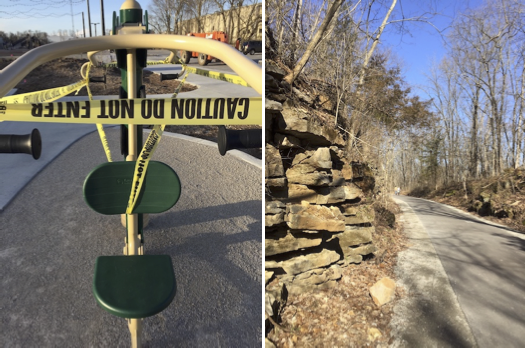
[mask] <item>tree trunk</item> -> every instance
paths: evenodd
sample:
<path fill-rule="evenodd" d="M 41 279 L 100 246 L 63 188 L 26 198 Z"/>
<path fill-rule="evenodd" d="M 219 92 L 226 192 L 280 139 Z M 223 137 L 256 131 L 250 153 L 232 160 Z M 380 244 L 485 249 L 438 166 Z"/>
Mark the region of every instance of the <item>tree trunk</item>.
<path fill-rule="evenodd" d="M 302 70 L 308 61 L 327 30 L 332 19 L 339 9 L 342 4 L 345 0 L 335 0 L 333 4 L 329 8 L 321 25 L 319 29 L 309 43 L 303 55 L 297 64 L 294 68 L 292 72 L 285 76 L 284 81 L 291 85 L 300 74 Z"/>

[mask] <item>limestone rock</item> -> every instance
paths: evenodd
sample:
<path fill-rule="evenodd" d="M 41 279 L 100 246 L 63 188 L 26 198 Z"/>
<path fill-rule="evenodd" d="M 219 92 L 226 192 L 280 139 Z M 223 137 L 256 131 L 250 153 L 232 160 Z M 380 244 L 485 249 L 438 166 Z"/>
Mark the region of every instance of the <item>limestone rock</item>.
<path fill-rule="evenodd" d="M 389 302 L 394 298 L 395 294 L 396 285 L 394 281 L 388 277 L 384 277 L 376 283 L 369 289 L 371 297 L 376 305 L 380 307 L 385 304 Z"/>
<path fill-rule="evenodd" d="M 362 196 L 362 190 L 358 187 L 353 184 L 349 183 L 348 185 L 344 186 L 345 201 L 346 200 L 352 200 Z"/>
<path fill-rule="evenodd" d="M 328 266 L 339 261 L 340 255 L 336 252 L 332 250 L 324 249 L 322 251 L 316 252 L 311 253 L 303 255 L 297 254 L 299 256 L 294 256 L 289 259 L 284 261 L 276 262 L 277 266 L 283 269 L 286 273 L 290 275 L 294 275 L 306 272 L 313 269 L 324 267 Z M 267 268 L 278 268 L 276 267 L 269 267 L 266 265 Z M 270 265 L 274 265 L 271 262 Z"/>
<path fill-rule="evenodd" d="M 368 340 L 372 342 L 373 342 L 382 337 L 382 335 L 379 329 L 375 328 L 369 328 L 368 333 Z"/>
<path fill-rule="evenodd" d="M 286 95 L 285 94 L 267 93 L 267 92 L 265 93 L 268 98 L 272 100 L 277 101 L 281 103 L 284 103 L 288 99 Z"/>
<path fill-rule="evenodd" d="M 289 183 L 288 186 L 288 198 L 291 200 L 295 200 L 306 201 L 315 204 L 328 204 L 341 203 L 347 200 L 356 198 L 362 196 L 361 192 L 358 188 L 345 186 L 335 187 L 320 187 L 316 190 L 312 189 L 305 185 Z"/>
<path fill-rule="evenodd" d="M 354 264 L 360 264 L 363 260 L 363 256 L 361 255 L 349 255 L 347 256 L 345 255 L 344 259 L 341 260 L 339 264 L 347 266 L 348 265 L 353 263 Z"/>
<path fill-rule="evenodd" d="M 310 235 L 312 234 L 306 234 L 298 232 L 294 233 L 288 231 L 284 231 L 279 233 L 275 233 L 265 238 L 265 255 L 270 256 L 298 250 L 311 247 L 317 246 L 321 244 L 322 240 L 321 235 L 315 236 Z"/>
<path fill-rule="evenodd" d="M 344 186 L 346 183 L 344 176 L 343 176 L 341 171 L 339 170 L 332 169 L 332 181 L 330 184 L 330 186 Z"/>
<path fill-rule="evenodd" d="M 287 183 L 287 182 L 286 178 L 282 177 L 283 178 L 269 178 L 265 179 L 265 185 L 271 187 L 286 187 Z"/>
<path fill-rule="evenodd" d="M 264 347 L 267 348 L 276 348 L 275 344 L 267 338 L 265 338 L 265 342 Z"/>
<path fill-rule="evenodd" d="M 313 104 L 313 101 L 311 97 L 304 93 L 300 90 L 294 87 L 293 86 L 292 90 L 295 95 L 308 104 Z"/>
<path fill-rule="evenodd" d="M 283 307 L 287 300 L 287 296 L 288 292 L 285 284 L 278 282 L 280 283 L 270 285 L 266 287 L 265 296 L 265 313 L 268 315 L 273 317 L 278 321 L 279 310 Z"/>
<path fill-rule="evenodd" d="M 363 245 L 356 248 L 348 247 L 343 249 L 344 257 L 341 263 L 343 265 L 347 265 L 351 263 L 358 264 L 362 262 L 364 255 L 368 255 L 373 253 L 378 249 L 371 243 L 369 244 Z"/>
<path fill-rule="evenodd" d="M 338 281 L 336 280 L 331 280 L 324 283 L 319 284 L 315 285 L 306 285 L 298 283 L 292 283 L 289 287 L 289 294 L 294 295 L 298 295 L 302 294 L 306 292 L 313 292 L 332 289 L 336 287 L 338 285 Z"/>
<path fill-rule="evenodd" d="M 288 198 L 291 200 L 306 201 L 312 203 L 316 203 L 317 193 L 315 190 L 309 188 L 305 185 L 293 184 L 288 184 Z"/>
<path fill-rule="evenodd" d="M 327 289 L 336 285 L 338 280 L 341 279 L 342 275 L 341 266 L 335 264 L 327 268 L 321 268 L 312 270 L 293 276 L 284 276 L 281 280 L 285 283 L 290 294 L 296 294 L 318 290 Z"/>
<path fill-rule="evenodd" d="M 297 138 L 291 135 L 287 135 L 276 133 L 274 137 L 274 142 L 281 148 L 297 148 L 301 147 L 301 141 Z"/>
<path fill-rule="evenodd" d="M 326 172 L 322 171 L 317 171 L 310 173 L 301 173 L 302 167 L 301 165 L 290 168 L 286 172 L 286 178 L 289 183 L 295 183 L 304 185 L 317 186 L 328 186 L 331 182 L 331 175 Z"/>
<path fill-rule="evenodd" d="M 344 232 L 335 234 L 327 241 L 337 238 L 340 245 L 344 252 L 347 247 L 353 246 L 357 246 L 361 244 L 368 243 L 372 241 L 372 233 L 376 229 L 373 227 L 358 227 L 346 226 Z"/>
<path fill-rule="evenodd" d="M 331 158 L 330 149 L 326 147 L 321 147 L 314 151 L 312 150 L 297 154 L 294 158 L 293 163 L 292 161 L 292 166 L 299 164 L 308 165 L 312 166 L 314 169 L 331 169 L 333 164 Z"/>
<path fill-rule="evenodd" d="M 287 215 L 285 219 L 288 226 L 292 229 L 326 230 L 332 232 L 345 231 L 345 226 L 344 217 L 338 208 L 334 207 L 328 207 L 317 205 L 311 205 L 303 201 L 301 205 L 291 205 L 287 206 Z"/>
<path fill-rule="evenodd" d="M 344 216 L 351 216 L 356 215 L 358 211 L 360 208 L 361 207 L 354 204 L 344 204 L 340 205 L 340 208 Z"/>
<path fill-rule="evenodd" d="M 341 171 L 344 178 L 349 181 L 350 179 L 351 181 L 354 177 L 352 166 L 349 164 L 345 163 Z"/>
<path fill-rule="evenodd" d="M 332 160 L 339 162 L 345 162 L 347 158 L 347 155 L 345 151 L 336 146 L 330 146 L 330 148 L 329 148 L 331 152 Z"/>
<path fill-rule="evenodd" d="M 273 271 L 266 271 L 265 269 L 265 285 L 268 284 L 268 283 L 271 279 L 273 277 L 274 273 Z"/>
<path fill-rule="evenodd" d="M 284 91 L 283 90 L 280 86 L 278 81 L 272 76 L 270 74 L 266 73 L 265 76 L 265 91 L 277 93 L 281 93 Z"/>
<path fill-rule="evenodd" d="M 307 110 L 294 107 L 291 103 L 286 102 L 283 106 L 282 116 L 278 122 L 278 127 L 281 133 L 285 133 L 290 134 L 306 141 L 312 146 L 329 146 L 333 144 L 340 146 L 344 146 L 345 144 L 344 140 L 336 129 L 318 124 L 316 120 L 310 116 Z"/>
<path fill-rule="evenodd" d="M 265 215 L 265 226 L 267 227 L 271 227 L 280 224 L 284 222 L 284 217 L 285 213 L 284 212 L 280 212 L 282 213 L 276 214 Z"/>
<path fill-rule="evenodd" d="M 285 207 L 285 204 L 280 201 L 266 201 L 265 204 L 265 214 L 277 214 L 283 212 Z"/>
<path fill-rule="evenodd" d="M 373 208 L 369 205 L 363 205 L 356 207 L 349 207 L 342 212 L 346 217 L 345 221 L 347 225 L 354 225 L 368 223 L 372 223 L 375 218 L 375 212 Z"/>
<path fill-rule="evenodd" d="M 282 104 L 276 101 L 271 100 L 267 98 L 265 98 L 265 110 L 273 111 L 274 112 L 278 112 L 282 110 L 283 109 Z"/>
<path fill-rule="evenodd" d="M 486 191 L 483 191 L 479 194 L 482 202 L 486 203 L 490 202 L 491 197 L 492 195 L 491 193 Z"/>
<path fill-rule="evenodd" d="M 264 69 L 266 74 L 268 74 L 273 77 L 277 80 L 282 80 L 286 74 L 286 72 L 270 61 L 266 59 L 265 69 Z"/>
<path fill-rule="evenodd" d="M 280 177 L 284 176 L 284 169 L 281 156 L 278 149 L 270 144 L 266 144 L 265 152 L 266 150 L 265 159 L 265 178 L 276 177 Z"/>

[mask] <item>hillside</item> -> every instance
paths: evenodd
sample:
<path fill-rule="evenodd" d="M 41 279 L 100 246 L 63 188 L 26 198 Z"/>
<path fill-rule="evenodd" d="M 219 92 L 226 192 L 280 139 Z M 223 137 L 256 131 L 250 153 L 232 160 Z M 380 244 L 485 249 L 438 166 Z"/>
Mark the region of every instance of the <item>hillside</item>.
<path fill-rule="evenodd" d="M 471 180 L 464 183 L 456 183 L 442 186 L 436 190 L 431 190 L 424 187 L 419 187 L 407 193 L 408 195 L 432 200 L 453 206 L 472 213 L 520 232 L 525 232 L 525 169 L 506 170 L 502 175 L 476 180 Z"/>

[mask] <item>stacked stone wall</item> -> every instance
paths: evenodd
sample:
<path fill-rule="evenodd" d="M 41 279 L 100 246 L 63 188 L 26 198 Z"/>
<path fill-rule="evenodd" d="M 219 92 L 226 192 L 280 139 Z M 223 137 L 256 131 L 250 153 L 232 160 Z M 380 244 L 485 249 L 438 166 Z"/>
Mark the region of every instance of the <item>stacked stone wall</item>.
<path fill-rule="evenodd" d="M 266 130 L 265 179 L 266 190 L 265 205 L 265 274 L 266 284 L 284 284 L 289 294 L 334 287 L 342 276 L 341 268 L 353 263 L 360 263 L 366 255 L 373 253 L 374 213 L 370 199 L 374 185 L 374 178 L 369 168 L 364 164 L 350 161 L 347 143 L 335 126 L 330 127 L 316 120 L 310 108 L 304 106 L 304 101 L 329 100 L 325 95 L 311 96 L 299 91 L 290 91 L 294 98 L 290 99 L 287 92 L 290 87 L 282 82 L 285 72 L 268 61 L 266 67 L 266 111 Z M 268 288 L 267 300 L 278 296 Z M 298 96 L 303 99 L 302 104 L 292 100 Z M 277 292 L 281 294 L 283 288 L 279 287 Z"/>

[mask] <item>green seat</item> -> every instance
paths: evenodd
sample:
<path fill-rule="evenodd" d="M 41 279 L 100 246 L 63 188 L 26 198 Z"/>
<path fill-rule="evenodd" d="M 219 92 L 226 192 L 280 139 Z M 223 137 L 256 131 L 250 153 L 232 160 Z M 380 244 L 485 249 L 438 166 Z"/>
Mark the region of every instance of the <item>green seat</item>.
<path fill-rule="evenodd" d="M 93 291 L 98 304 L 105 310 L 114 315 L 125 318 L 143 318 L 155 315 L 165 309 L 172 301 L 176 292 L 176 285 L 174 273 L 170 256 L 166 255 L 136 255 L 132 256 L 102 256 L 97 258 L 93 286 Z"/>
<path fill-rule="evenodd" d="M 125 162 L 109 162 L 98 166 L 86 177 L 83 190 L 85 202 L 96 212 L 107 215 L 118 214 L 125 214 L 131 191 L 135 165 L 135 161 L 127 161 Z M 133 211 L 134 214 L 157 213 L 163 212 L 171 208 L 179 200 L 181 189 L 180 180 L 175 172 L 164 163 L 156 161 L 150 161 L 138 200 Z"/>

